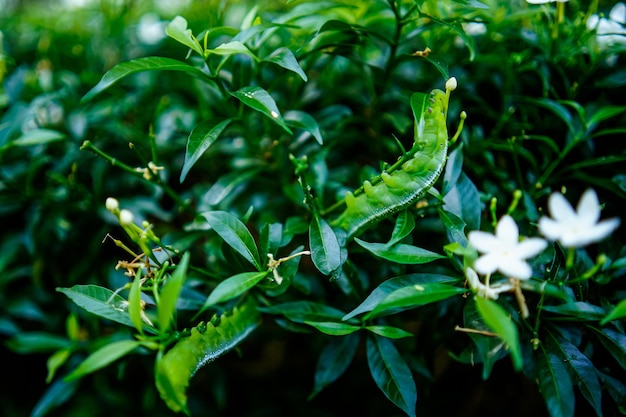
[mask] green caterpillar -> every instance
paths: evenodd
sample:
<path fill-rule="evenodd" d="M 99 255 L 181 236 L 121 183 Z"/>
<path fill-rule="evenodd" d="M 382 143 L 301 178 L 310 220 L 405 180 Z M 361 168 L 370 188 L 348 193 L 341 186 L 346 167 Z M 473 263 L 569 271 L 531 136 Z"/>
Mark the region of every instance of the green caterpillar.
<path fill-rule="evenodd" d="M 452 78 L 446 83 L 446 92 L 435 89 L 428 95 L 417 93 L 410 98 L 415 120 L 414 144 L 410 151 L 387 171 L 369 181 L 365 181 L 362 187 L 354 193 L 348 192 L 345 197 L 345 210 L 339 217 L 330 222 L 331 226 L 346 231 L 346 241 L 358 235 L 381 220 L 411 205 L 423 196 L 435 183 L 442 171 L 447 159 L 448 139 L 446 120 L 449 92 L 456 87 L 456 80 Z"/>

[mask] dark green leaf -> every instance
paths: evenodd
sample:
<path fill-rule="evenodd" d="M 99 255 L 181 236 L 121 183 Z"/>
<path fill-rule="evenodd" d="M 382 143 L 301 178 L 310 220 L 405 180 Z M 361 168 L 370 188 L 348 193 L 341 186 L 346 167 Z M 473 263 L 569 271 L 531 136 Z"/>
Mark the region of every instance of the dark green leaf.
<path fill-rule="evenodd" d="M 350 334 L 355 332 L 361 329 L 361 327 L 340 322 L 335 322 L 313 321 L 306 320 L 302 322 L 313 327 L 314 327 L 321 332 L 333 336 L 342 336 Z"/>
<path fill-rule="evenodd" d="M 267 277 L 269 271 L 262 271 L 260 272 L 247 272 L 238 274 L 226 279 L 218 284 L 209 296 L 203 307 L 203 310 L 212 305 L 232 299 L 242 294 L 252 288 L 262 280 Z"/>
<path fill-rule="evenodd" d="M 623 334 L 611 329 L 606 328 L 604 329 L 599 329 L 589 326 L 594 332 L 602 344 L 619 364 L 624 369 L 626 369 L 626 336 Z"/>
<path fill-rule="evenodd" d="M 405 209 L 401 211 L 396 219 L 392 235 L 387 245 L 391 246 L 407 237 L 415 228 L 415 220 L 414 216 L 409 212 L 411 211 Z"/>
<path fill-rule="evenodd" d="M 170 70 L 186 72 L 192 75 L 207 79 L 207 74 L 197 68 L 176 60 L 168 58 L 154 57 L 145 57 L 118 64 L 109 70 L 102 78 L 81 100 L 82 103 L 90 100 L 103 91 L 121 79 L 129 75 L 139 72 L 151 70 Z"/>
<path fill-rule="evenodd" d="M 189 254 L 188 252 L 183 255 L 179 264 L 176 269 L 169 278 L 161 291 L 157 308 L 157 321 L 159 325 L 160 334 L 165 334 L 175 321 L 176 304 L 186 278 L 188 265 L 189 265 Z"/>
<path fill-rule="evenodd" d="M 387 244 L 377 243 L 370 243 L 357 238 L 354 238 L 356 243 L 376 256 L 394 262 L 404 264 L 419 264 L 428 263 L 438 259 L 442 259 L 446 257 L 434 252 L 411 245 L 399 243 L 389 246 Z"/>
<path fill-rule="evenodd" d="M 562 361 L 556 354 L 548 352 L 541 347 L 538 351 L 537 367 L 539 388 L 544 398 L 551 417 L 572 417 L 574 414 L 574 408 L 575 398 L 571 380 L 565 367 Z"/>
<path fill-rule="evenodd" d="M 509 315 L 497 302 L 481 297 L 476 296 L 475 299 L 477 310 L 489 328 L 499 336 L 506 344 L 509 350 L 516 370 L 521 370 L 523 365 L 523 360 L 517 327 Z"/>
<path fill-rule="evenodd" d="M 315 373 L 315 382 L 313 390 L 308 399 L 310 400 L 320 392 L 327 386 L 339 378 L 345 371 L 355 356 L 360 339 L 359 333 L 354 333 L 343 337 L 332 338 L 322 351 L 318 360 Z"/>
<path fill-rule="evenodd" d="M 62 380 L 57 380 L 49 386 L 33 408 L 29 417 L 43 417 L 51 414 L 50 412 L 68 401 L 75 393 L 79 386 L 79 381 L 74 381 L 66 382 Z"/>
<path fill-rule="evenodd" d="M 475 346 L 480 359 L 483 364 L 482 378 L 486 380 L 490 375 L 494 365 L 497 361 L 506 355 L 505 343 L 500 338 L 494 337 L 484 334 L 469 332 L 468 335 L 472 340 Z M 476 303 L 468 302 L 464 308 L 464 325 L 466 328 L 482 332 L 487 332 L 491 330 L 485 323 L 482 317 L 477 310 Z"/>
<path fill-rule="evenodd" d="M 183 182 L 191 168 L 204 153 L 217 139 L 230 123 L 233 120 L 229 118 L 224 120 L 213 119 L 204 121 L 197 125 L 190 134 L 187 143 L 185 155 L 185 159 L 180 176 L 180 182 Z"/>
<path fill-rule="evenodd" d="M 267 307 L 260 307 L 259 310 L 265 313 L 274 314 L 281 314 L 293 321 L 303 323 L 306 321 L 316 321 L 320 322 L 325 321 L 341 321 L 345 313 L 333 307 L 321 303 L 317 303 L 309 301 L 295 301 L 275 305 Z"/>
<path fill-rule="evenodd" d="M 600 320 L 605 317 L 606 313 L 604 309 L 586 302 L 573 302 L 554 306 L 545 306 L 541 309 L 548 312 L 559 314 L 583 320 L 595 321 Z"/>
<path fill-rule="evenodd" d="M 200 214 L 205 218 L 207 222 L 224 241 L 260 271 L 265 269 L 261 264 L 256 244 L 251 234 L 245 225 L 239 219 L 229 212 L 221 211 L 211 211 Z"/>
<path fill-rule="evenodd" d="M 313 262 L 319 271 L 325 275 L 329 275 L 341 266 L 340 246 L 336 236 L 333 230 L 326 220 L 315 214 L 310 224 L 309 231 L 309 245 Z"/>
<path fill-rule="evenodd" d="M 46 353 L 70 347 L 72 343 L 69 339 L 57 335 L 40 332 L 20 332 L 7 342 L 7 346 L 13 351 L 20 354 Z"/>
<path fill-rule="evenodd" d="M 202 207 L 208 206 L 209 207 L 215 206 L 219 204 L 227 197 L 232 197 L 240 188 L 244 188 L 244 184 L 248 184 L 249 180 L 258 174 L 259 170 L 255 169 L 244 171 L 231 171 L 222 176 L 211 186 L 202 199 Z"/>
<path fill-rule="evenodd" d="M 297 110 L 291 110 L 285 113 L 284 117 L 286 124 L 294 128 L 302 129 L 308 132 L 313 135 L 317 142 L 321 145 L 323 144 L 323 140 L 319 126 L 316 120 L 309 114 L 305 112 Z"/>
<path fill-rule="evenodd" d="M 265 115 L 285 130 L 286 132 L 291 134 L 292 132 L 286 124 L 277 106 L 275 101 L 267 91 L 257 86 L 249 86 L 230 93 L 232 95 L 251 108 Z"/>
<path fill-rule="evenodd" d="M 408 337 L 413 337 L 413 334 L 402 329 L 396 327 L 385 325 L 373 325 L 369 326 L 366 326 L 365 329 L 371 332 L 380 336 L 389 338 L 394 339 L 398 339 Z"/>
<path fill-rule="evenodd" d="M 141 342 L 134 340 L 122 340 L 107 344 L 94 352 L 85 359 L 80 365 L 63 379 L 67 382 L 76 379 L 100 369 L 110 364 L 120 358 L 128 354 L 141 345 Z"/>
<path fill-rule="evenodd" d="M 405 412 L 408 416 L 415 417 L 415 411 L 417 399 L 417 395 L 415 383 L 409 367 L 401 356 L 392 342 L 387 339 L 375 335 L 367 338 L 367 356 L 369 368 L 372 376 L 377 385 L 389 400 Z"/>

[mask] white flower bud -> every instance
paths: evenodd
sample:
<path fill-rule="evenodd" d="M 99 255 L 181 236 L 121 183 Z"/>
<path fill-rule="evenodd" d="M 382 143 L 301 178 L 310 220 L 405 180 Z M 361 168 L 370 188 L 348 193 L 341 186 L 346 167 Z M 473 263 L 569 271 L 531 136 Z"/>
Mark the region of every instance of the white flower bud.
<path fill-rule="evenodd" d="M 132 212 L 126 209 L 122 209 L 120 212 L 119 216 L 119 220 L 121 225 L 129 225 L 133 223 L 134 217 Z"/>
<path fill-rule="evenodd" d="M 106 199 L 105 205 L 106 209 L 112 212 L 118 210 L 119 208 L 119 203 L 117 199 L 110 197 Z"/>
<path fill-rule="evenodd" d="M 457 88 L 458 84 L 457 79 L 454 77 L 450 77 L 446 82 L 445 87 L 447 91 L 453 91 Z"/>

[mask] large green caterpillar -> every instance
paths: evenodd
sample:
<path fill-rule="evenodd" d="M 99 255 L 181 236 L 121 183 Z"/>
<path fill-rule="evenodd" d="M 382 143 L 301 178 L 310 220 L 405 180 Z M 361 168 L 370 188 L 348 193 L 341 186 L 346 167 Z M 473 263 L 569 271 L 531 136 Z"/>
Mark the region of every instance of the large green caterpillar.
<path fill-rule="evenodd" d="M 411 106 L 413 110 L 415 121 L 414 143 L 412 148 L 395 164 L 385 172 L 369 181 L 365 181 L 362 187 L 353 193 L 349 191 L 345 197 L 346 208 L 342 214 L 331 222 L 331 226 L 341 229 L 346 232 L 346 241 L 358 235 L 381 220 L 411 205 L 423 196 L 434 185 L 442 171 L 447 159 L 448 139 L 446 120 L 449 92 L 455 88 L 456 80 L 450 79 L 446 86 L 447 92 L 435 89 L 428 95 L 417 93 L 411 97 Z"/>

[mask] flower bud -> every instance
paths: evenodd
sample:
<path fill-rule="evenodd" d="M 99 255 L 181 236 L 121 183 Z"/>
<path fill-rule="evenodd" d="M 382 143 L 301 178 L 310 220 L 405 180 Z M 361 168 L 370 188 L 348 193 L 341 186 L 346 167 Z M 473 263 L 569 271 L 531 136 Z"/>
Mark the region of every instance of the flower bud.
<path fill-rule="evenodd" d="M 133 223 L 134 217 L 132 212 L 126 209 L 122 209 L 120 212 L 119 217 L 120 224 L 124 226 L 125 225 L 129 225 Z"/>
<path fill-rule="evenodd" d="M 453 91 L 457 88 L 458 84 L 457 79 L 454 77 L 450 77 L 446 82 L 445 87 L 447 91 Z"/>
<path fill-rule="evenodd" d="M 107 210 L 113 212 L 119 209 L 119 203 L 117 199 L 110 197 L 106 199 L 105 206 Z"/>

